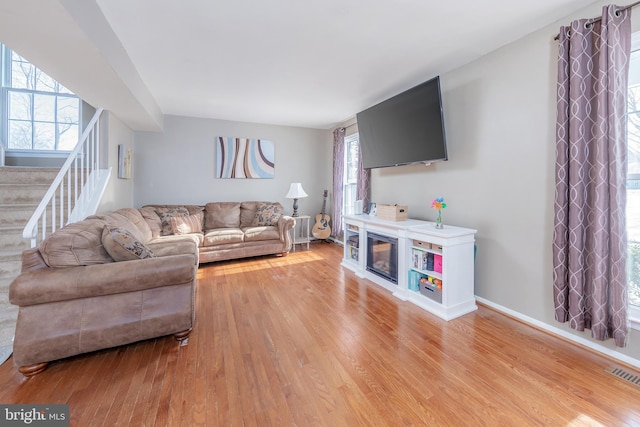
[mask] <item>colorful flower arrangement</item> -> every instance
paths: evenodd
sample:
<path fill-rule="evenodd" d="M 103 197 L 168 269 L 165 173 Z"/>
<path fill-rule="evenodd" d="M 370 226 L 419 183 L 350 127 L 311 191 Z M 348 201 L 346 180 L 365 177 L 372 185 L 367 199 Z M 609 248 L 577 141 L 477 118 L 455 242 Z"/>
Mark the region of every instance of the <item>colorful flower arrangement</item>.
<path fill-rule="evenodd" d="M 436 221 L 436 228 L 440 228 L 439 229 L 443 228 L 441 212 L 442 209 L 446 208 L 446 204 L 443 197 L 438 197 L 432 201 L 431 207 L 437 210 L 438 214 Z"/>
<path fill-rule="evenodd" d="M 446 208 L 447 205 L 446 204 L 443 197 L 438 197 L 432 201 L 431 207 L 439 211 L 442 209 Z"/>

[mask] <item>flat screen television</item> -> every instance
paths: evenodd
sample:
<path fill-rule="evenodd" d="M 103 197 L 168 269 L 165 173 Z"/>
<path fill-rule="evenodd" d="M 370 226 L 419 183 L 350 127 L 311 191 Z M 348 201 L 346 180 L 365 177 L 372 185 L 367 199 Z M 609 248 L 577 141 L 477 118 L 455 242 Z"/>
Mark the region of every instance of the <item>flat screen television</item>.
<path fill-rule="evenodd" d="M 447 152 L 442 107 L 439 76 L 432 79 L 388 99 L 361 112 L 356 115 L 360 147 L 364 168 L 368 169 L 447 160 Z"/>

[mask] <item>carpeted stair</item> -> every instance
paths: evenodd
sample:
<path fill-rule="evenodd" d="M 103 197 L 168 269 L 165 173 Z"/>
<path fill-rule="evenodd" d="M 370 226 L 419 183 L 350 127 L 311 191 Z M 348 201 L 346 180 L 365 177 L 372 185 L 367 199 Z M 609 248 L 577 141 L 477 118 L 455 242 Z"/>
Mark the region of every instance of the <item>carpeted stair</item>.
<path fill-rule="evenodd" d="M 20 273 L 21 263 L 21 252 L 30 246 L 30 242 L 22 237 L 24 227 L 58 172 L 56 168 L 14 167 L 0 167 L 0 363 L 4 362 L 12 352 L 12 343 L 18 309 L 10 304 L 8 298 L 9 286 L 12 280 Z"/>

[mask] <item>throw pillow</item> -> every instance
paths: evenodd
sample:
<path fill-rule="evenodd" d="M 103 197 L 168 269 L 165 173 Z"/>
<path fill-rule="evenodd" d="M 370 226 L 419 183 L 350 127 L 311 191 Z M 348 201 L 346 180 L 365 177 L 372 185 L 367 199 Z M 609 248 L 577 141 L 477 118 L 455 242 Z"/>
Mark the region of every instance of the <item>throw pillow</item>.
<path fill-rule="evenodd" d="M 183 234 L 198 233 L 202 232 L 202 222 L 203 214 L 196 214 L 198 215 L 193 215 L 176 217 L 172 217 L 170 220 L 173 233 L 177 235 Z"/>
<path fill-rule="evenodd" d="M 184 207 L 167 207 L 163 208 L 156 208 L 156 212 L 160 218 L 162 227 L 161 230 L 161 235 L 164 236 L 173 234 L 173 230 L 171 224 L 171 218 L 176 217 L 189 216 L 189 211 Z"/>
<path fill-rule="evenodd" d="M 209 230 L 221 228 L 239 228 L 240 224 L 241 204 L 238 202 L 211 202 L 206 204 L 205 209 L 205 213 L 204 226 L 205 230 Z"/>
<path fill-rule="evenodd" d="M 256 210 L 256 215 L 252 224 L 254 226 L 273 226 L 277 225 L 278 220 L 282 214 L 282 207 L 275 204 L 259 204 Z"/>
<path fill-rule="evenodd" d="M 150 249 L 137 239 L 128 231 L 122 228 L 112 227 L 106 225 L 103 230 L 102 237 L 102 244 L 109 255 L 116 261 L 124 261 L 151 258 L 156 257 Z"/>

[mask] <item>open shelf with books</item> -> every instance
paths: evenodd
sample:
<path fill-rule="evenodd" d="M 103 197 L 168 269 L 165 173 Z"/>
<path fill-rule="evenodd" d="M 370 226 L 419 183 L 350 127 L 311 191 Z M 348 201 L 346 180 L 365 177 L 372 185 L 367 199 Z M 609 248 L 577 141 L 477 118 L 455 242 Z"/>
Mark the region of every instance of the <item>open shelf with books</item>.
<path fill-rule="evenodd" d="M 409 233 L 407 245 L 410 245 L 407 291 L 407 299 L 447 320 L 460 316 L 476 309 L 474 290 L 474 234 L 469 234 L 443 239 L 438 231 L 425 228 L 421 230 L 413 230 Z"/>
<path fill-rule="evenodd" d="M 358 226 L 354 225 L 348 225 L 345 231 L 345 244 L 344 248 L 345 252 L 344 259 L 351 261 L 357 264 L 359 262 L 360 244 L 360 231 Z"/>

